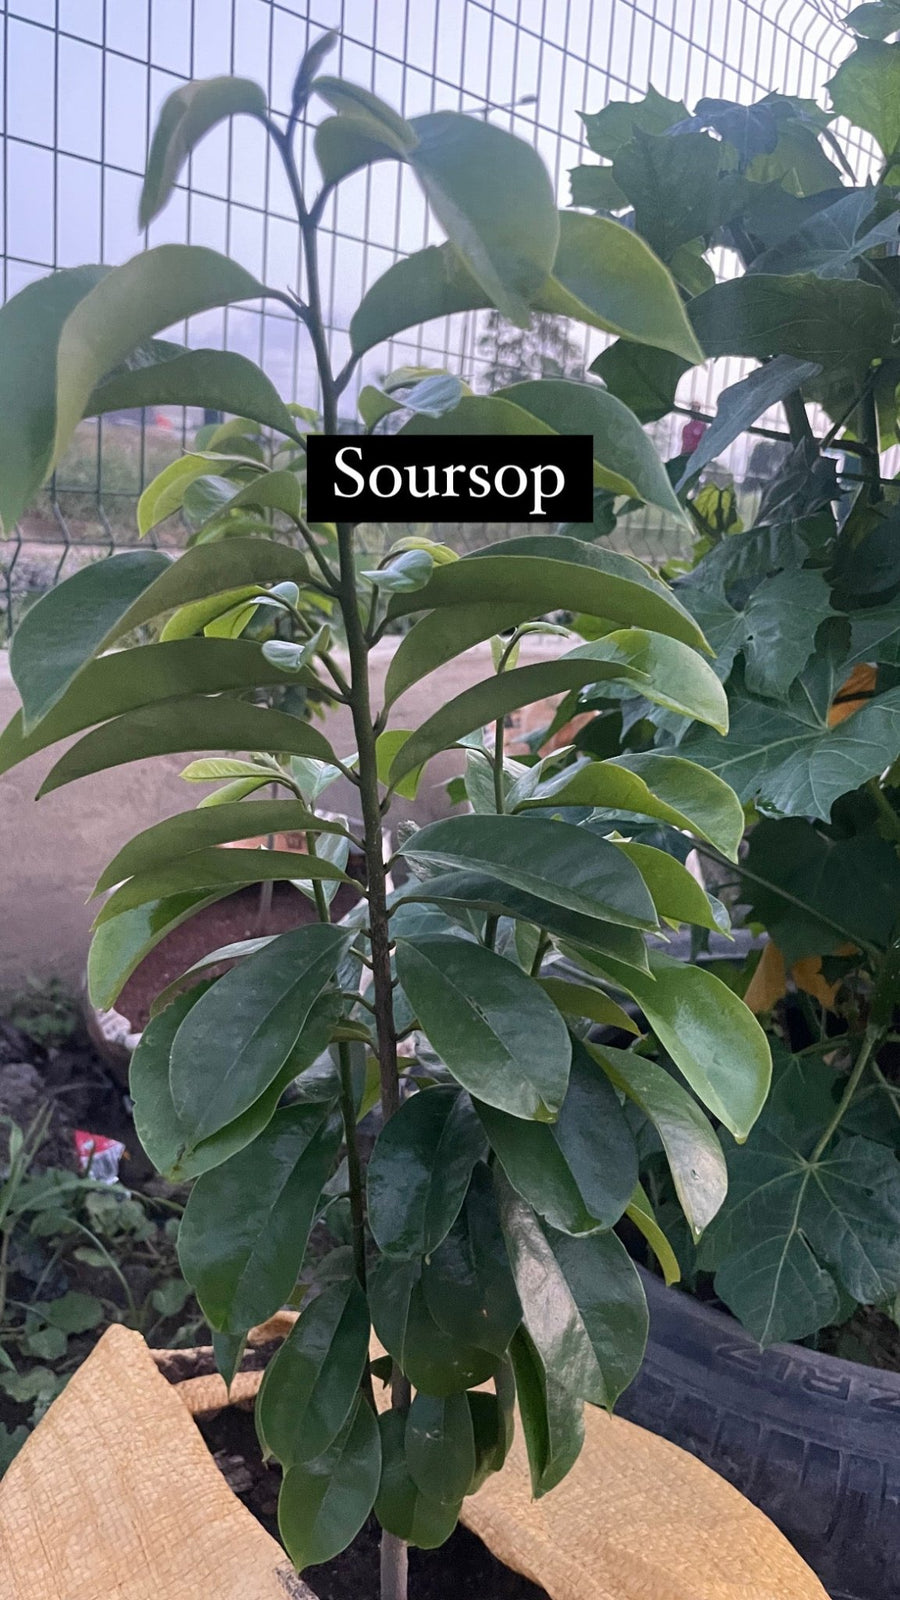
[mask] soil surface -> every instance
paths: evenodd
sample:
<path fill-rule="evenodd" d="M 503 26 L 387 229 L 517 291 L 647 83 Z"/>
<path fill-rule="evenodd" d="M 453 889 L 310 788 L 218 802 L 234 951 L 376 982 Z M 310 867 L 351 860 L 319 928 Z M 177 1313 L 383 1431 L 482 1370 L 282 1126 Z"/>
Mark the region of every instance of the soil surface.
<path fill-rule="evenodd" d="M 133 1031 L 139 1032 L 146 1026 L 153 1000 L 169 984 L 181 976 L 196 962 L 216 950 L 237 941 L 281 933 L 316 920 L 316 909 L 304 894 L 284 882 L 274 885 L 271 906 L 263 917 L 260 913 L 260 890 L 258 886 L 247 887 L 198 912 L 166 936 L 151 950 L 126 983 L 115 1005 L 115 1010 L 129 1022 Z M 358 897 L 352 889 L 342 886 L 332 902 L 335 921 L 345 914 Z M 203 978 L 221 975 L 231 963 L 225 962 L 204 971 Z"/>
<path fill-rule="evenodd" d="M 410 1600 L 549 1600 L 545 1591 L 501 1564 L 476 1536 L 460 1525 L 446 1544 L 436 1550 L 411 1550 L 409 1556 Z M 277 1500 L 281 1474 L 277 1466 L 263 1464 L 251 1412 L 233 1407 L 197 1423 L 216 1462 L 234 1492 L 277 1540 Z M 377 1600 L 379 1589 L 379 1527 L 372 1517 L 349 1549 L 330 1563 L 308 1568 L 303 1575 L 318 1600 Z"/>

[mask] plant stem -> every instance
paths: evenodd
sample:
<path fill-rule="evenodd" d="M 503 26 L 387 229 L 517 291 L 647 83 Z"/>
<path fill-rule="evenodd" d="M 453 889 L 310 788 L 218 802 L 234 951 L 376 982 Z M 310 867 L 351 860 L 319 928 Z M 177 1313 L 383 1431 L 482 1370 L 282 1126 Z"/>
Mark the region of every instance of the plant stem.
<path fill-rule="evenodd" d="M 366 1268 L 365 1229 L 362 1174 L 356 1132 L 356 1116 L 352 1080 L 352 1062 L 349 1042 L 342 1042 L 338 1045 L 341 1091 L 341 1109 L 344 1126 L 347 1155 L 348 1185 L 352 1227 L 352 1241 L 356 1274 L 361 1287 L 365 1292 L 367 1279 Z"/>
<path fill-rule="evenodd" d="M 816 1145 L 809 1159 L 811 1165 L 817 1163 L 833 1137 L 851 1103 L 872 1053 L 881 1036 L 881 1030 L 870 1027 L 866 1030 L 853 1068 L 846 1082 L 842 1096 L 828 1125 Z"/>
<path fill-rule="evenodd" d="M 395 1536 L 383 1531 L 381 1539 L 380 1566 L 381 1600 L 406 1600 L 408 1581 L 408 1556 L 406 1543 Z"/>

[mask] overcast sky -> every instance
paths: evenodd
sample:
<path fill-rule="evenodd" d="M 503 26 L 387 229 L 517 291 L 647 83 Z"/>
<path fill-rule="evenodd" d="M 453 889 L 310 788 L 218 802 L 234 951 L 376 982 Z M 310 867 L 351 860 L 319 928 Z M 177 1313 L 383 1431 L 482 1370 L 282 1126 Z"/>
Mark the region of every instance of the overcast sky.
<path fill-rule="evenodd" d="M 275 108 L 286 106 L 296 65 L 308 41 L 330 26 L 342 29 L 341 47 L 325 67 L 373 88 L 410 117 L 440 107 L 474 111 L 488 101 L 494 118 L 537 143 L 555 178 L 562 205 L 568 200 L 567 169 L 578 159 L 579 111 L 644 93 L 648 84 L 691 104 L 704 93 L 751 101 L 769 89 L 817 96 L 849 43 L 832 19 L 830 0 L 666 0 L 312 0 L 77 0 L 6 0 L 6 292 L 11 294 L 52 265 L 124 260 L 143 246 L 136 224 L 139 177 L 157 108 L 180 80 L 235 70 L 266 83 Z M 244 121 L 210 135 L 193 158 L 190 196 L 182 190 L 150 230 L 149 243 L 188 240 L 229 251 L 274 286 L 297 283 L 297 233 L 284 180 L 259 125 Z M 323 250 L 324 281 L 333 312 L 335 357 L 343 359 L 347 321 L 364 288 L 401 252 L 434 240 L 412 175 L 387 162 L 349 180 L 327 213 Z M 192 342 L 227 342 L 263 360 L 281 386 L 303 400 L 313 399 L 305 350 L 287 322 L 240 310 L 199 320 Z M 472 330 L 431 326 L 422 342 L 396 347 L 392 359 L 438 361 L 448 344 L 463 350 Z M 522 96 L 537 96 L 536 103 L 503 110 Z M 304 162 L 307 181 L 314 187 L 314 161 Z"/>

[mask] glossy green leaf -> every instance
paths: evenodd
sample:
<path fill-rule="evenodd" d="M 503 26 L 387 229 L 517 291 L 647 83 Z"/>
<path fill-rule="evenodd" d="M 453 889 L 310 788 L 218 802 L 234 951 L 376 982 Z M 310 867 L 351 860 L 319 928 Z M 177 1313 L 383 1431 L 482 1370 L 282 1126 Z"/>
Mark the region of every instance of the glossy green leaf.
<path fill-rule="evenodd" d="M 502 1357 L 521 1319 L 521 1310 L 503 1239 L 490 1169 L 481 1161 L 475 1168 L 461 1212 L 441 1245 L 424 1263 L 421 1281 L 428 1313 L 443 1332 L 464 1345 L 475 1345 Z"/>
<path fill-rule="evenodd" d="M 574 769 L 567 769 L 542 783 L 522 805 L 524 810 L 540 806 L 590 806 L 618 812 L 633 812 L 654 817 L 704 838 L 732 860 L 736 858 L 744 827 L 743 809 L 730 787 L 708 771 L 681 757 L 645 752 L 625 755 L 612 760 L 586 763 Z"/>
<path fill-rule="evenodd" d="M 230 485 L 227 497 L 200 526 L 197 536 L 202 536 L 212 527 L 229 518 L 233 512 L 248 508 L 280 512 L 297 522 L 301 508 L 301 492 L 300 481 L 295 473 L 287 470 L 274 470 L 260 473 L 243 485 Z"/>
<path fill-rule="evenodd" d="M 545 1232 L 534 1213 L 507 1184 L 499 1191 L 503 1226 L 523 1310 L 524 1325 L 546 1371 L 574 1396 L 610 1410 L 639 1369 L 646 1343 L 649 1321 L 645 1297 L 638 1273 L 619 1238 L 610 1231 L 575 1239 L 553 1230 Z"/>
<path fill-rule="evenodd" d="M 112 860 L 98 879 L 94 893 L 102 892 L 129 877 L 194 851 L 231 841 L 244 840 L 257 836 L 297 831 L 340 833 L 340 824 L 319 818 L 296 800 L 262 800 L 249 805 L 224 805 L 211 812 L 194 810 L 176 814 L 134 836 Z"/>
<path fill-rule="evenodd" d="M 197 1142 L 174 1106 L 169 1078 L 171 1048 L 179 1026 L 208 988 L 208 984 L 197 984 L 177 996 L 152 1016 L 131 1059 L 129 1086 L 134 1105 L 135 1127 L 144 1149 L 158 1171 L 175 1183 L 186 1182 L 219 1165 L 250 1144 L 269 1123 L 286 1088 L 322 1054 L 331 1039 L 341 1008 L 339 997 L 327 993 L 316 1002 L 309 1013 L 301 1033 L 280 1071 L 256 1101 L 242 1114 L 209 1137 Z M 312 1076 L 304 1085 L 304 1103 L 318 1103 L 330 1109 L 338 1099 L 339 1085 L 337 1077 Z"/>
<path fill-rule="evenodd" d="M 545 378 L 517 383 L 498 391 L 499 398 L 508 400 L 562 434 L 592 434 L 594 458 L 601 468 L 598 483 L 615 493 L 630 495 L 657 506 L 684 522 L 685 514 L 673 491 L 669 478 L 653 444 L 631 411 L 614 396 L 596 384 L 562 379 Z"/>
<path fill-rule="evenodd" d="M 525 892 L 590 917 L 604 919 L 637 928 L 653 928 L 658 924 L 652 900 L 638 872 L 612 843 L 573 824 L 537 816 L 486 816 L 464 815 L 431 824 L 415 833 L 402 847 L 402 854 L 429 867 L 485 873 Z"/>
<path fill-rule="evenodd" d="M 474 1095 L 516 1118 L 550 1119 L 558 1111 L 567 1088 L 570 1055 L 569 1037 L 559 1014 L 536 985 L 517 968 L 494 953 L 463 940 L 438 936 L 420 936 L 414 944 L 398 939 L 396 958 L 398 977 L 422 1029 L 455 1078 Z"/>
<path fill-rule="evenodd" d="M 272 1083 L 296 1044 L 308 1014 L 349 948 L 353 932 L 325 925 L 308 925 L 281 935 L 257 954 L 231 970 L 193 1008 L 180 1027 L 171 1046 L 170 1081 L 174 1106 L 195 1145 L 245 1112 Z"/>
<path fill-rule="evenodd" d="M 450 1087 L 441 1086 L 418 1092 L 404 1101 L 380 1132 L 367 1168 L 367 1207 L 369 1224 L 377 1246 L 386 1254 L 401 1258 L 432 1255 L 455 1222 L 464 1201 L 474 1165 L 485 1152 L 484 1135 L 467 1095 L 461 1095 Z"/>
<path fill-rule="evenodd" d="M 278 1517 L 279 1532 L 289 1557 L 298 1569 L 332 1560 L 350 1544 L 365 1523 L 375 1503 L 381 1474 L 381 1447 L 378 1423 L 369 1405 L 360 1396 L 343 1431 L 323 1455 L 313 1460 L 293 1466 L 286 1474 L 279 1494 Z"/>
<path fill-rule="evenodd" d="M 469 1491 L 476 1467 L 475 1441 L 472 1415 L 467 1394 L 436 1398 L 420 1392 L 415 1397 L 405 1420 L 405 1453 L 408 1472 L 420 1494 L 431 1500 L 456 1508 Z"/>
<path fill-rule="evenodd" d="M 370 1272 L 368 1289 L 371 1318 L 377 1335 L 414 1387 L 438 1397 L 462 1392 L 485 1381 L 495 1373 L 499 1357 L 449 1335 L 435 1321 L 428 1308 L 421 1281 L 423 1265 L 420 1261 L 398 1261 L 382 1255 Z"/>
<path fill-rule="evenodd" d="M 546 1370 L 530 1337 L 524 1328 L 515 1335 L 510 1352 L 515 1378 L 521 1423 L 528 1456 L 533 1497 L 538 1499 L 558 1485 L 565 1478 L 579 1456 L 584 1440 L 583 1402 L 575 1397 Z"/>
<path fill-rule="evenodd" d="M 217 1370 L 224 1380 L 229 1394 L 236 1375 L 240 1368 L 246 1348 L 247 1334 L 228 1334 L 212 1332 L 211 1338 Z"/>
<path fill-rule="evenodd" d="M 745 1140 L 765 1101 L 771 1078 L 771 1059 L 768 1041 L 757 1021 L 736 994 L 710 972 L 699 966 L 683 964 L 664 955 L 650 952 L 651 978 L 599 956 L 595 964 L 612 982 L 636 999 L 650 1026 L 700 1099 L 739 1141 Z"/>
<path fill-rule="evenodd" d="M 81 738 L 53 767 L 40 788 L 42 795 L 86 775 L 155 755 L 213 749 L 282 751 L 329 761 L 334 759 L 330 746 L 317 729 L 284 712 L 223 697 L 186 696 L 179 701 L 144 708 L 116 718 Z"/>
<path fill-rule="evenodd" d="M 540 986 L 564 1015 L 588 1019 L 603 1027 L 612 1027 L 637 1035 L 640 1031 L 628 1013 L 599 988 L 555 978 L 539 978 Z"/>
<path fill-rule="evenodd" d="M 637 1105 L 654 1125 L 660 1137 L 670 1167 L 678 1198 L 696 1238 L 706 1228 L 723 1204 L 727 1188 L 725 1160 L 716 1134 L 693 1098 L 662 1066 L 633 1052 L 615 1049 L 605 1044 L 590 1044 L 586 1047 L 604 1069 L 613 1085 Z"/>
<path fill-rule="evenodd" d="M 379 1417 L 382 1452 L 382 1475 L 375 1507 L 376 1517 L 386 1531 L 408 1544 L 423 1548 L 435 1548 L 444 1543 L 456 1526 L 461 1502 L 445 1503 L 424 1493 L 412 1475 L 406 1447 L 407 1418 L 400 1411 L 388 1411 Z M 430 1400 L 433 1408 L 457 1401 L 469 1418 L 466 1396 L 452 1396 L 450 1401 Z M 474 1440 L 472 1454 L 474 1471 Z"/>
<path fill-rule="evenodd" d="M 477 910 L 496 916 L 507 916 L 598 951 L 607 951 L 618 959 L 648 971 L 645 940 L 639 930 L 585 915 L 523 891 L 482 873 L 448 872 L 412 884 L 403 891 L 404 903 L 424 902 L 442 906 L 448 913 L 458 916 Z"/>
<path fill-rule="evenodd" d="M 553 268 L 559 236 L 559 222 L 550 178 L 542 159 L 531 145 L 486 120 L 445 111 L 414 118 L 410 124 L 418 140 L 407 155 L 433 212 L 476 281 L 502 313 L 520 326 L 528 326 L 530 301 Z"/>
<path fill-rule="evenodd" d="M 618 1222 L 629 1201 L 637 1179 L 637 1156 L 634 1142 L 616 1096 L 601 1070 L 577 1042 L 574 1047 L 569 1087 L 560 1115 L 554 1124 L 523 1123 L 488 1105 L 476 1106 L 497 1159 L 515 1191 L 555 1228 L 574 1235 L 590 1233 Z"/>
<path fill-rule="evenodd" d="M 473 603 L 498 602 L 510 610 L 521 605 L 518 621 L 558 609 L 582 612 L 667 635 L 701 650 L 709 650 L 701 630 L 671 590 L 637 561 L 560 534 L 519 536 L 484 548 L 436 570 L 427 586 L 413 597 L 395 596 L 389 608 L 391 618 L 427 608 L 462 607 Z M 490 636 L 489 632 L 475 637 L 467 634 L 462 648 Z M 451 623 L 462 633 L 465 623 L 458 614 Z"/>
<path fill-rule="evenodd" d="M 208 476 L 210 471 L 210 462 L 207 456 L 191 453 L 180 457 L 170 463 L 150 481 L 139 498 L 137 509 L 138 531 L 142 537 L 183 507 L 187 493 L 194 482 Z M 223 460 L 222 466 L 224 472 L 226 464 Z"/>
<path fill-rule="evenodd" d="M 70 313 L 108 271 L 107 267 L 90 265 L 59 271 L 41 278 L 7 300 L 0 310 L 0 410 L 3 420 L 0 430 L 0 527 L 9 535 L 50 471 L 55 430 L 57 350 L 61 331 Z"/>
<path fill-rule="evenodd" d="M 212 1329 L 238 1333 L 270 1317 L 292 1294 L 323 1185 L 331 1173 L 341 1137 L 340 1121 L 328 1117 L 321 1106 L 300 1104 L 279 1109 L 253 1143 L 196 1180 L 182 1219 L 178 1244 L 180 1268 L 193 1289 Z"/>
<path fill-rule="evenodd" d="M 275 1456 L 285 1469 L 320 1456 L 330 1447 L 347 1421 L 356 1400 L 367 1364 L 370 1329 L 366 1299 L 355 1279 L 351 1278 L 327 1286 L 310 1303 L 305 1304 L 290 1334 L 267 1367 L 256 1403 L 256 1427 L 264 1450 Z"/>
<path fill-rule="evenodd" d="M 274 429 L 298 442 L 302 439 L 287 408 L 268 377 L 255 363 L 234 351 L 196 350 L 117 374 L 101 382 L 91 395 L 85 407 L 85 415 L 98 415 L 117 410 L 168 405 L 189 405 L 224 411 Z"/>
<path fill-rule="evenodd" d="M 405 119 L 386 102 L 370 90 L 356 83 L 330 75 L 319 75 L 312 80 L 312 90 L 339 114 L 353 116 L 362 115 L 380 124 L 386 133 L 392 134 L 400 146 L 410 149 L 415 145 L 417 138 L 413 125 Z"/>
<path fill-rule="evenodd" d="M 168 96 L 161 109 L 149 151 L 139 208 L 139 228 L 144 229 L 165 206 L 173 190 L 181 170 L 197 143 L 217 124 L 236 115 L 245 114 L 264 120 L 267 109 L 266 97 L 262 88 L 251 80 L 230 76 L 223 76 L 193 81 L 179 87 Z"/>

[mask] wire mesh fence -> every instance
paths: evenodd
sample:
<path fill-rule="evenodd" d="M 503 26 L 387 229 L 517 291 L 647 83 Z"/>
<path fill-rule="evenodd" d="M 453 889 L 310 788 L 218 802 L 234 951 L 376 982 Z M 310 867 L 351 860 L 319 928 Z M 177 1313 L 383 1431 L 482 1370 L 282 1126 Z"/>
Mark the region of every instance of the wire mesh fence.
<path fill-rule="evenodd" d="M 640 98 L 650 85 L 691 105 L 708 94 L 749 102 L 772 89 L 816 98 L 849 46 L 839 7 L 826 0 L 6 0 L 3 13 L 2 291 L 5 299 L 48 270 L 89 261 L 121 262 L 147 244 L 190 241 L 230 253 L 269 284 L 296 286 L 301 267 L 298 231 L 286 183 L 261 126 L 247 120 L 216 129 L 196 151 L 171 203 L 145 234 L 138 232 L 137 205 L 146 149 L 160 104 L 175 86 L 193 77 L 235 72 L 264 82 L 273 110 L 287 113 L 296 62 L 321 30 L 339 30 L 333 70 L 373 89 L 408 117 L 445 107 L 490 117 L 536 144 L 552 172 L 562 205 L 569 201 L 567 172 L 584 148 L 580 110 L 596 110 L 612 99 Z M 83 423 L 52 484 L 0 549 L 0 643 L 12 616 L 30 597 L 87 559 L 137 542 L 135 507 L 141 488 L 184 447 L 201 416 L 158 410 Z M 399 255 L 440 239 L 409 172 L 385 162 L 351 178 L 328 205 L 322 236 L 322 259 L 332 356 L 339 366 L 349 352 L 348 318 L 365 289 Z M 183 332 L 188 342 L 236 349 L 261 363 L 286 397 L 315 406 L 316 378 L 304 330 L 277 301 L 198 316 Z M 357 375 L 360 384 L 402 364 L 449 366 L 482 388 L 497 353 L 481 313 L 429 324 L 373 353 Z M 619 525 L 618 542 L 654 562 L 677 553 L 675 530 L 660 516 L 637 512 Z M 685 403 L 709 410 L 719 389 L 739 374 L 722 361 L 688 376 Z M 592 359 L 603 339 L 593 334 L 569 353 L 576 368 Z M 313 144 L 302 129 L 302 174 L 315 185 Z M 349 418 L 357 391 L 347 390 L 343 402 Z M 676 431 L 660 443 L 678 448 Z"/>

